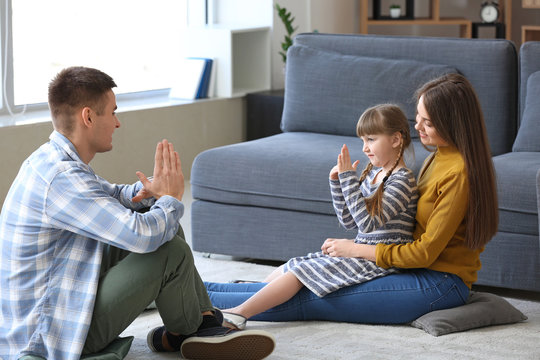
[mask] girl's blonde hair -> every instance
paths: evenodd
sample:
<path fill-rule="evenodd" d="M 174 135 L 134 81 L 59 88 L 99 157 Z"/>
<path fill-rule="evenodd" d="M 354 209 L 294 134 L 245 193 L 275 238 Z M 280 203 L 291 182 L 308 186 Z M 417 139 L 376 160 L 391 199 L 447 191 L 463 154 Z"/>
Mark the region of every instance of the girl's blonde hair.
<path fill-rule="evenodd" d="M 408 121 L 405 115 L 398 105 L 391 104 L 381 104 L 369 108 L 362 114 L 357 124 L 356 131 L 359 137 L 378 134 L 393 135 L 398 131 L 401 135 L 401 142 L 398 157 L 390 170 L 385 175 L 381 183 L 373 195 L 365 199 L 367 211 L 372 216 L 378 216 L 382 221 L 383 217 L 383 206 L 382 201 L 385 183 L 402 158 L 405 150 L 411 143 L 411 136 Z M 360 177 L 360 182 L 364 181 L 367 176 L 374 166 L 369 161 Z"/>

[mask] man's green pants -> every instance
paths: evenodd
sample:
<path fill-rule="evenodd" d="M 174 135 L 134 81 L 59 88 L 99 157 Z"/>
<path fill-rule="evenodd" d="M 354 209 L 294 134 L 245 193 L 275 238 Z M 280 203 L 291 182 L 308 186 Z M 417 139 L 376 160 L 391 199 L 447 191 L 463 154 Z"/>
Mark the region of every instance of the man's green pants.
<path fill-rule="evenodd" d="M 185 241 L 181 227 L 175 237 L 152 253 L 141 254 L 133 253 L 110 246 L 105 247 L 101 269 L 101 273 L 92 320 L 84 349 L 83 354 L 95 353 L 101 351 L 121 333 L 154 301 L 165 326 L 169 331 L 186 335 L 194 333 L 202 322 L 202 312 L 214 310 L 205 287 L 195 267 L 191 249 Z"/>

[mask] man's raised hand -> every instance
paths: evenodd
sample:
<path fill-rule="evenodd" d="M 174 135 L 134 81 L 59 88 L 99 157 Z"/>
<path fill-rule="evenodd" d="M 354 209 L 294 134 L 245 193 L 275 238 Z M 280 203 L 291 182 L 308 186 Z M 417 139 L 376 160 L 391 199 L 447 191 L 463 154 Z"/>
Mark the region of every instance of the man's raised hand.
<path fill-rule="evenodd" d="M 184 192 L 184 178 L 181 166 L 180 158 L 178 154 L 174 149 L 173 144 L 168 142 L 166 139 L 157 144 L 155 156 L 154 172 L 152 182 L 140 171 L 136 172 L 137 176 L 144 186 L 131 201 L 138 202 L 146 198 L 153 197 L 158 199 L 162 196 L 169 195 L 181 200 Z"/>

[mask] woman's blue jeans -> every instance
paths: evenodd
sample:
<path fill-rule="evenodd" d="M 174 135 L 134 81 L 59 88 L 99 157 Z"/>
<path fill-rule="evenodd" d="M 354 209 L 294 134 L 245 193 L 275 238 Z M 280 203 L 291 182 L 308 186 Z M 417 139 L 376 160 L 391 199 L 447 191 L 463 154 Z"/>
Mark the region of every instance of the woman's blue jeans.
<path fill-rule="evenodd" d="M 415 269 L 379 278 L 360 284 L 344 288 L 320 298 L 305 287 L 290 300 L 250 319 L 260 321 L 287 321 L 322 320 L 357 323 L 382 324 L 401 324 L 408 323 L 431 311 L 450 308 L 465 304 L 469 295 L 469 289 L 457 275 L 425 269 Z M 213 306 L 222 309 L 232 308 L 242 303 L 265 285 L 264 283 L 206 283 L 205 284 Z"/>

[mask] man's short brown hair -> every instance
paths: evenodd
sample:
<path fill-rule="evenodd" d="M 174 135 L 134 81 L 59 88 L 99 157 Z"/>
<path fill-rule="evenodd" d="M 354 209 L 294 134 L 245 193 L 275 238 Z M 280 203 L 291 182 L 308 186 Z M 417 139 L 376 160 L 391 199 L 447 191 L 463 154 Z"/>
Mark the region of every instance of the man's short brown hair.
<path fill-rule="evenodd" d="M 99 114 L 103 113 L 104 102 L 103 100 L 106 93 L 117 85 L 114 80 L 108 75 L 99 70 L 86 67 L 69 67 L 59 72 L 54 79 L 50 82 L 48 92 L 48 101 L 54 126 L 56 130 L 61 130 L 66 133 L 70 133 L 73 129 L 73 123 L 72 118 L 76 110 L 81 108 L 87 106 Z"/>

